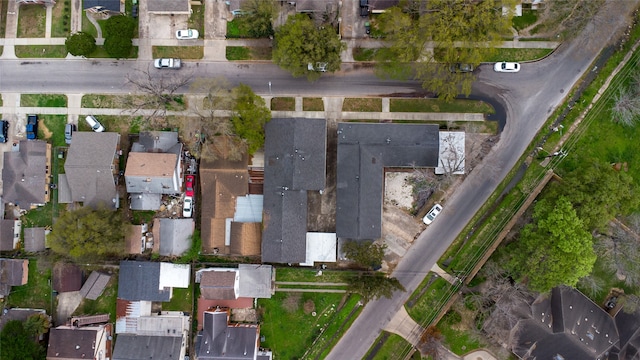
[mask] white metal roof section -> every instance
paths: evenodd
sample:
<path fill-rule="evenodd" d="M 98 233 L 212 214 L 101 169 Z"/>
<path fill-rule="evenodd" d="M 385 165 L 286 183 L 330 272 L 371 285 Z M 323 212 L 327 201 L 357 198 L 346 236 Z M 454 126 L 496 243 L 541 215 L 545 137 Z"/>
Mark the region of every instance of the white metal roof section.
<path fill-rule="evenodd" d="M 263 202 L 263 195 L 250 194 L 245 196 L 240 196 L 236 198 L 236 208 L 233 221 L 236 222 L 262 222 Z"/>
<path fill-rule="evenodd" d="M 435 168 L 435 174 L 439 175 L 448 174 L 460 175 L 465 173 L 465 132 L 439 132 L 439 146 L 438 167 Z"/>
<path fill-rule="evenodd" d="M 335 233 L 306 232 L 306 262 L 299 265 L 304 266 L 313 266 L 315 262 L 336 262 L 337 244 L 337 237 Z"/>
<path fill-rule="evenodd" d="M 160 265 L 160 272 L 159 289 L 168 288 L 188 288 L 189 284 L 190 276 L 190 264 L 177 264 L 162 262 Z"/>

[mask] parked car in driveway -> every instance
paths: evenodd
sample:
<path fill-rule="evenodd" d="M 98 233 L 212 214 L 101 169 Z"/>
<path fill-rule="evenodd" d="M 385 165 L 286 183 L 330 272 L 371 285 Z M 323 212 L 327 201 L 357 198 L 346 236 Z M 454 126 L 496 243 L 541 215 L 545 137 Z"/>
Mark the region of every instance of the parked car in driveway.
<path fill-rule="evenodd" d="M 423 218 L 423 220 L 424 224 L 429 225 L 431 224 L 442 210 L 444 208 L 439 204 L 435 204 L 430 210 Z"/>
<path fill-rule="evenodd" d="M 38 123 L 38 119 L 37 115 L 27 115 L 26 133 L 29 140 L 37 139 Z"/>
<path fill-rule="evenodd" d="M 70 144 L 72 139 L 73 133 L 76 129 L 74 124 L 66 124 L 65 126 L 65 130 L 64 134 L 65 138 L 65 142 L 66 144 Z"/>
<path fill-rule="evenodd" d="M 499 72 L 507 72 L 512 73 L 519 72 L 520 70 L 520 65 L 519 63 L 511 62 L 499 62 L 494 65 L 494 71 Z"/>
<path fill-rule="evenodd" d="M 198 31 L 194 29 L 188 29 L 184 30 L 177 30 L 176 33 L 176 38 L 180 40 L 197 39 L 198 39 L 199 35 Z"/>
<path fill-rule="evenodd" d="M 194 188 L 195 176 L 193 175 L 188 175 L 186 176 L 185 185 L 185 195 L 188 197 L 193 197 L 194 195 Z"/>
<path fill-rule="evenodd" d="M 105 129 L 103 125 L 92 115 L 87 115 L 89 116 L 86 116 L 85 120 L 90 127 L 91 127 L 94 132 L 103 132 Z"/>
<path fill-rule="evenodd" d="M 181 61 L 180 59 L 172 58 L 160 58 L 154 60 L 154 67 L 158 69 L 168 68 L 171 69 L 177 69 L 181 68 Z"/>
<path fill-rule="evenodd" d="M 5 120 L 0 120 L 0 143 L 6 143 L 8 140 L 8 136 L 9 122 Z"/>
<path fill-rule="evenodd" d="M 183 203 L 183 216 L 184 218 L 188 218 L 192 217 L 194 204 L 193 206 L 193 198 L 189 196 L 186 196 Z"/>

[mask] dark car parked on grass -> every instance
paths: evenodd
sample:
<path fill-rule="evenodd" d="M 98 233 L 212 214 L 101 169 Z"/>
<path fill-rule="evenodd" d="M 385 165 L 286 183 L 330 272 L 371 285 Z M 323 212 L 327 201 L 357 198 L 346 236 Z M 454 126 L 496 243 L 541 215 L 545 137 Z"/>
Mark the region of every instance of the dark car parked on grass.
<path fill-rule="evenodd" d="M 31 140 L 33 139 L 37 139 L 38 124 L 38 120 L 37 115 L 28 115 L 27 118 L 27 123 L 26 127 L 27 139 Z"/>

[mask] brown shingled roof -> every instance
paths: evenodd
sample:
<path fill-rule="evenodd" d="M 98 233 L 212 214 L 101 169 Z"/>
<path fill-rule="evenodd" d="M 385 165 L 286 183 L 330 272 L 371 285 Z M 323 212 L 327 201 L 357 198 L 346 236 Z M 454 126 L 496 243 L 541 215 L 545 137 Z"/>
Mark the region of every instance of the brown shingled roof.
<path fill-rule="evenodd" d="M 201 283 L 200 281 L 201 296 L 207 299 L 235 299 L 236 297 L 234 287 L 237 274 L 235 271 L 207 271 L 202 274 Z"/>
<path fill-rule="evenodd" d="M 231 244 L 230 249 L 231 253 L 246 256 L 259 256 L 261 253 L 261 245 L 262 223 L 253 223 L 231 222 Z"/>

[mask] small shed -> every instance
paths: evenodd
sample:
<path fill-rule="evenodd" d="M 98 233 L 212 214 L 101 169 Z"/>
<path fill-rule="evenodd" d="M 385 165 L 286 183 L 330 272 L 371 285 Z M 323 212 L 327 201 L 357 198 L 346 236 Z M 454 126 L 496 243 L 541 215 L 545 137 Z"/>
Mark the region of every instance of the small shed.
<path fill-rule="evenodd" d="M 46 231 L 44 227 L 38 227 L 34 228 L 24 228 L 24 247 L 25 251 L 30 252 L 40 252 L 45 250 L 45 237 Z"/>
<path fill-rule="evenodd" d="M 101 296 L 110 280 L 111 276 L 107 274 L 101 273 L 94 270 L 89 276 L 80 290 L 81 296 L 91 300 L 96 300 L 100 296 Z"/>
<path fill-rule="evenodd" d="M 54 266 L 52 275 L 53 281 L 53 289 L 59 293 L 78 291 L 81 289 L 83 281 L 83 270 L 78 266 L 74 264 L 56 263 Z"/>

